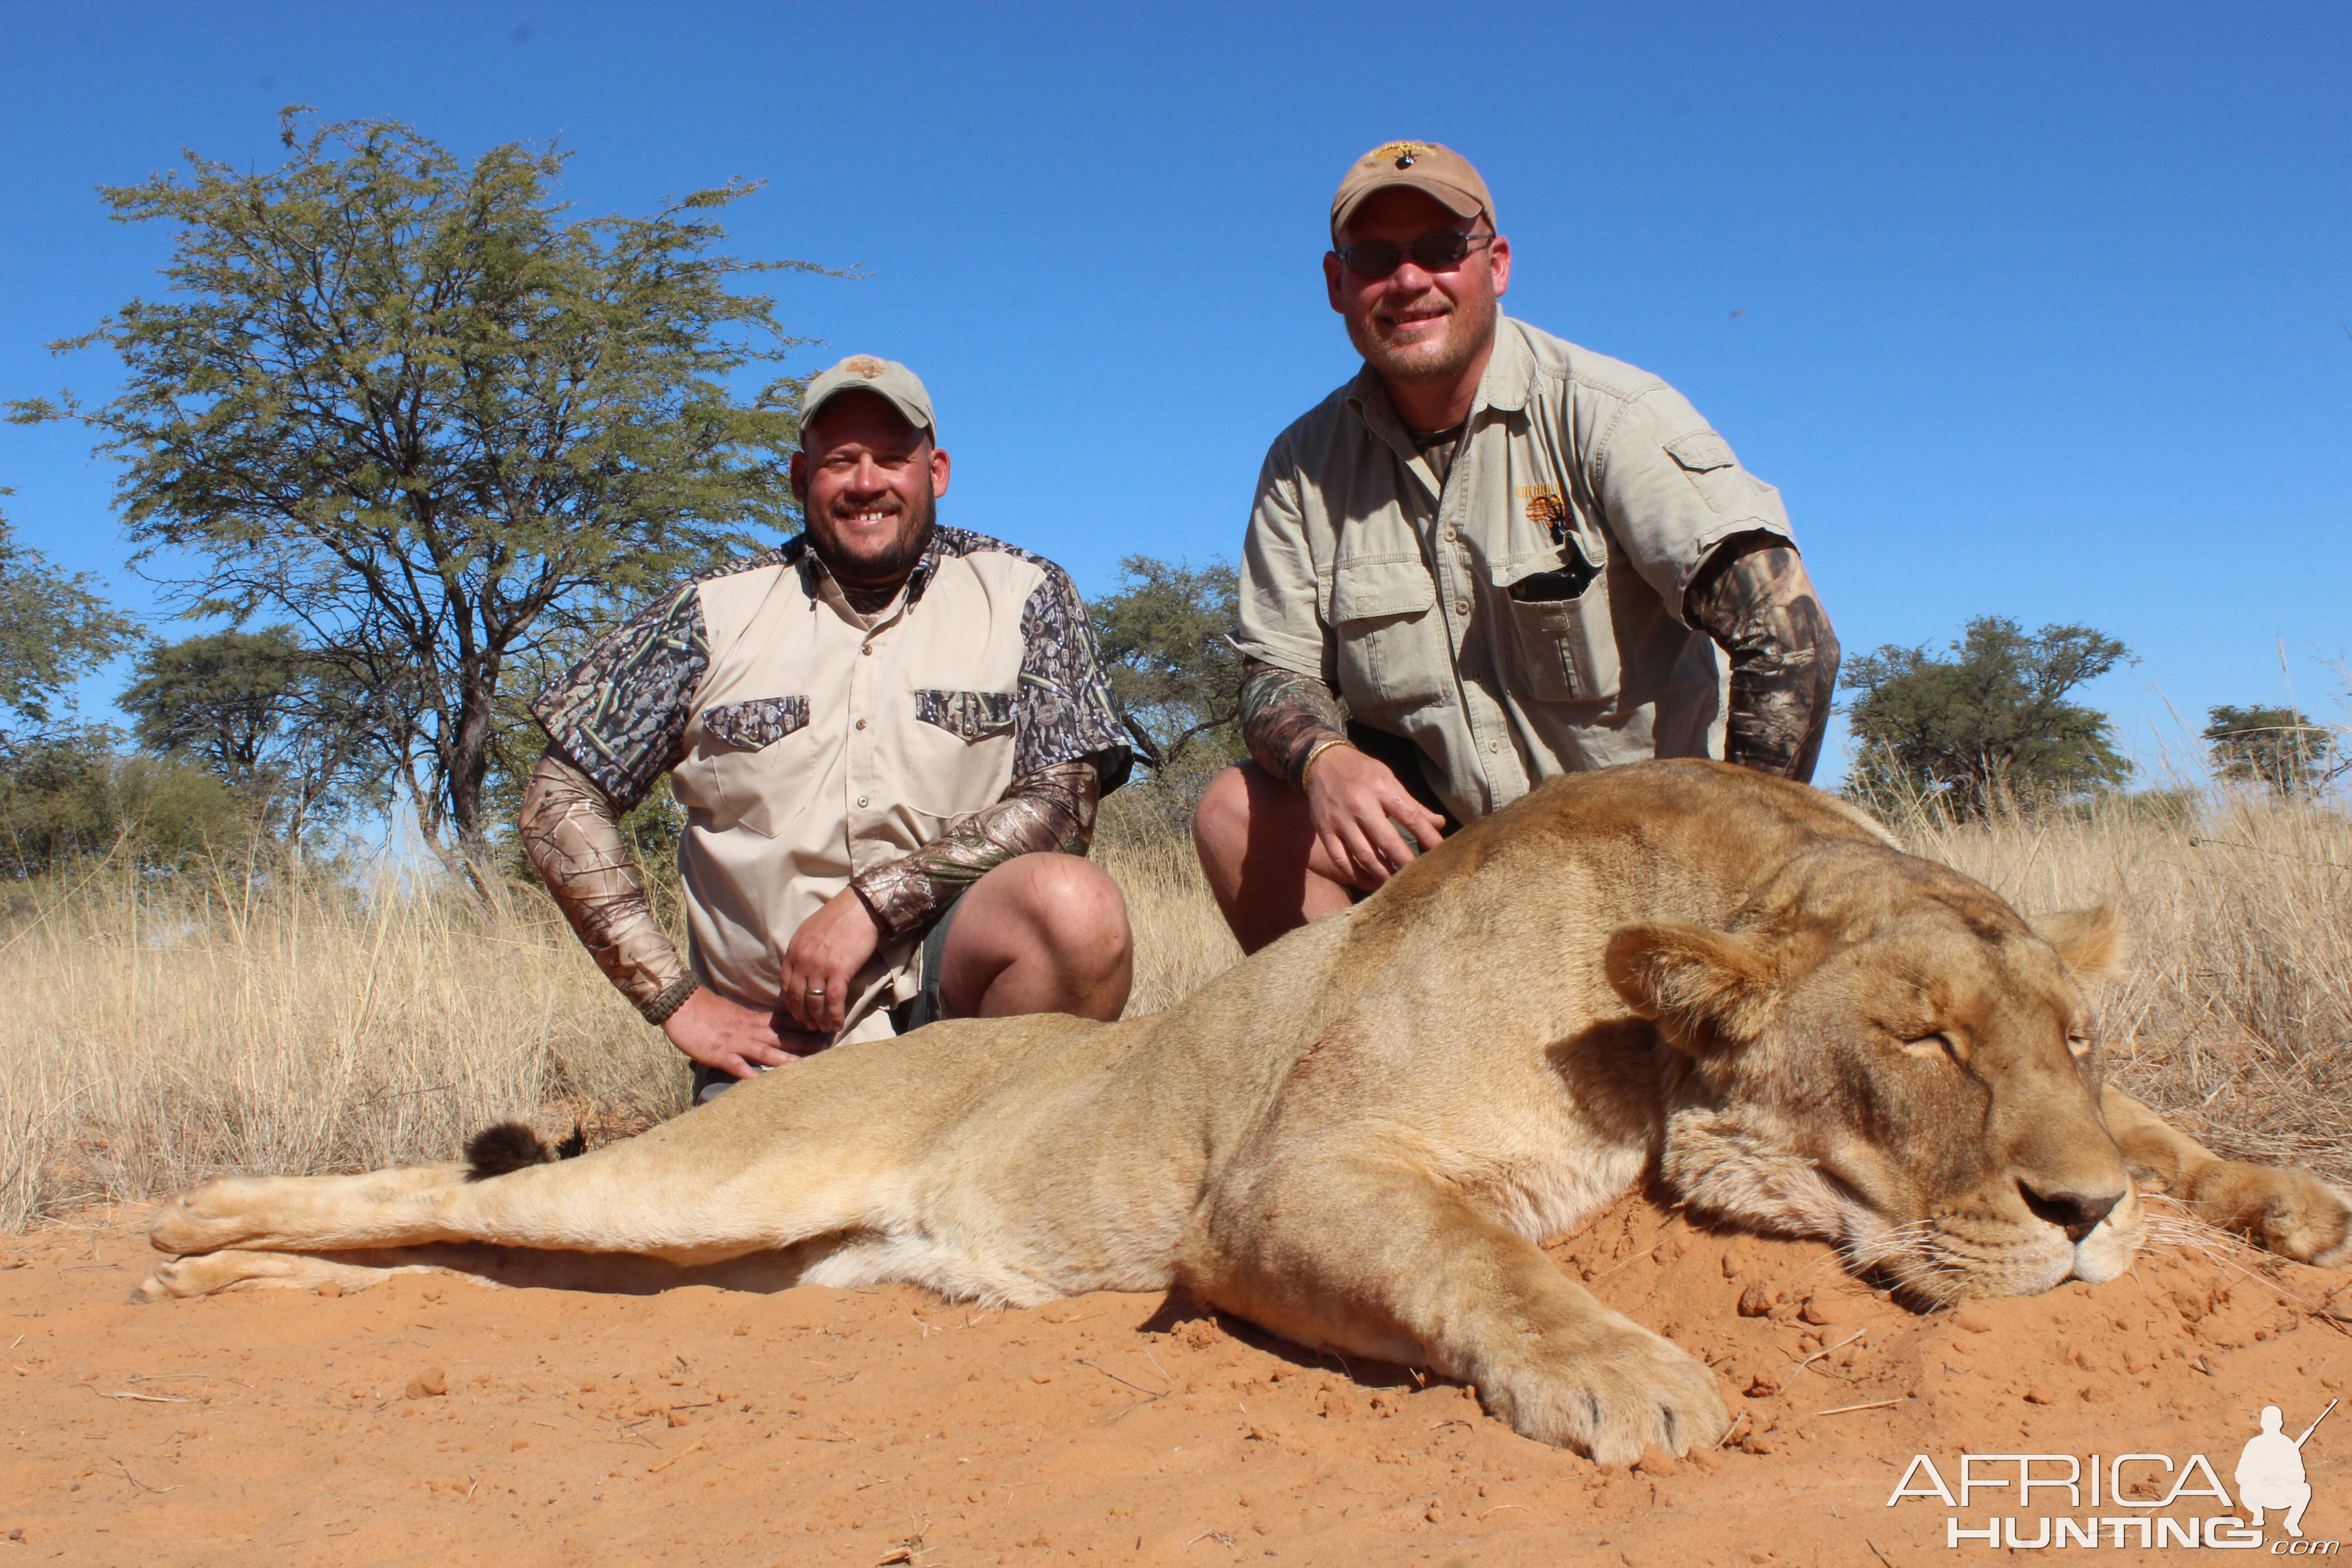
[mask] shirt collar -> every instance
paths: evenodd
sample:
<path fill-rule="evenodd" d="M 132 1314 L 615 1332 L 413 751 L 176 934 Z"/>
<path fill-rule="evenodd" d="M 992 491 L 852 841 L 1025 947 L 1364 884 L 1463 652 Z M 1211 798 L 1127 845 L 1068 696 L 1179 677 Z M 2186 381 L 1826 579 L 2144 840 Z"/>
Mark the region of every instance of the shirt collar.
<path fill-rule="evenodd" d="M 823 584 L 831 584 L 836 595 L 840 587 L 804 531 L 783 545 L 784 557 L 796 567 L 803 590 L 814 601 L 823 595 Z M 942 556 L 942 530 L 935 524 L 923 553 L 910 572 L 905 586 L 902 606 L 909 609 L 919 601 L 937 571 Z"/>
<path fill-rule="evenodd" d="M 1535 365 L 1533 354 L 1517 322 L 1507 317 L 1498 315 L 1494 349 L 1481 379 L 1473 411 L 1481 406 L 1514 412 L 1523 409 L 1528 401 Z"/>

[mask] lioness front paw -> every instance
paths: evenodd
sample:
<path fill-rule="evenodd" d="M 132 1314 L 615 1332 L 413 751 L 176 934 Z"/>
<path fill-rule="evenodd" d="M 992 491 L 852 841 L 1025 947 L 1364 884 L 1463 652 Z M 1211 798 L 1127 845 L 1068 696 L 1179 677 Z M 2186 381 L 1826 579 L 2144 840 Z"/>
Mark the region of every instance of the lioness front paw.
<path fill-rule="evenodd" d="M 2231 1195 L 2242 1227 L 2268 1250 L 2300 1262 L 2333 1268 L 2352 1259 L 2352 1198 L 2305 1171 L 2242 1165 L 2230 1173 L 2234 1190 Z"/>
<path fill-rule="evenodd" d="M 1525 1436 L 1577 1451 L 1604 1465 L 1630 1464 L 1653 1446 L 1677 1456 L 1716 1444 L 1728 1428 L 1729 1419 L 1713 1372 L 1661 1336 L 1630 1326 L 1625 1330 L 1487 1379 L 1479 1387 L 1490 1411 Z"/>
<path fill-rule="evenodd" d="M 341 1294 L 355 1293 L 388 1277 L 387 1270 L 308 1255 L 235 1249 L 226 1249 L 196 1256 L 184 1256 L 158 1264 L 131 1292 L 129 1300 L 135 1304 L 269 1289 L 311 1289 L 332 1283 Z"/>

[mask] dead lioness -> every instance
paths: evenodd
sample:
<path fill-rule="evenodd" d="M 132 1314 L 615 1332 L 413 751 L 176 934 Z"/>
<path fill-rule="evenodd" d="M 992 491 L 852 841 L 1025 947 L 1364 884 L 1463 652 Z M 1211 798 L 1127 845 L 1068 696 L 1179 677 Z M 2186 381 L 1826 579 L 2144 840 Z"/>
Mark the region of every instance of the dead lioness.
<path fill-rule="evenodd" d="M 845 1047 L 754 1080 L 657 1130 L 577 1159 L 488 1174 L 455 1164 L 346 1177 L 217 1179 L 168 1202 L 152 1225 L 165 1262 L 141 1289 L 150 1299 L 274 1284 L 366 1283 L 383 1268 L 436 1264 L 505 1281 L 635 1289 L 690 1279 L 764 1289 L 910 1280 L 955 1297 L 1027 1306 L 1081 1290 L 1184 1289 L 1302 1344 L 1432 1368 L 1467 1382 L 1519 1433 L 1612 1462 L 1715 1442 L 1727 1421 L 1712 1373 L 1665 1340 L 1594 1301 L 1538 1249 L 1651 1171 L 1693 1205 L 1760 1230 L 1823 1237 L 1924 1304 L 2107 1279 L 2127 1265 L 2143 1226 L 2133 1175 L 2299 1259 L 2333 1264 L 2351 1250 L 2345 1197 L 2308 1175 L 2221 1162 L 2108 1090 L 2077 980 L 2116 965 L 2121 939 L 2104 912 L 2028 922 L 1979 883 L 1898 851 L 1874 824 L 1822 793 L 1722 764 L 1686 760 L 1558 779 L 1412 864 L 1368 903 L 1289 935 L 1164 1014 L 1108 1026 L 1054 1016 L 936 1025 L 902 1040 Z"/>

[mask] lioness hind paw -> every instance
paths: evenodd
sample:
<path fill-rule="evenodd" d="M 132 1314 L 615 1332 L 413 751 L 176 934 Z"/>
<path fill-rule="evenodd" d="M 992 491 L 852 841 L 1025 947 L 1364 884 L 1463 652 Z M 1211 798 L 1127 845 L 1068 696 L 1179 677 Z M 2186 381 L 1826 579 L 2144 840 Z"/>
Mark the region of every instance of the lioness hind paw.
<path fill-rule="evenodd" d="M 2308 1174 L 2300 1171 L 2272 1173 L 2281 1179 L 2281 1187 L 2262 1208 L 2257 1237 L 2267 1249 L 2299 1262 L 2332 1268 L 2352 1261 L 2352 1197 Z"/>
<path fill-rule="evenodd" d="M 1582 1350 L 1480 1384 L 1491 1412 L 1526 1436 L 1579 1452 L 1603 1465 L 1629 1465 L 1652 1446 L 1677 1456 L 1715 1445 L 1729 1427 L 1729 1417 L 1713 1372 L 1662 1338 L 1643 1331 L 1639 1336 Z"/>
<path fill-rule="evenodd" d="M 156 1208 L 149 1225 L 149 1241 L 156 1251 L 183 1256 L 208 1253 L 244 1240 L 249 1226 L 243 1221 L 230 1191 L 241 1178 L 218 1177 L 169 1198 Z"/>

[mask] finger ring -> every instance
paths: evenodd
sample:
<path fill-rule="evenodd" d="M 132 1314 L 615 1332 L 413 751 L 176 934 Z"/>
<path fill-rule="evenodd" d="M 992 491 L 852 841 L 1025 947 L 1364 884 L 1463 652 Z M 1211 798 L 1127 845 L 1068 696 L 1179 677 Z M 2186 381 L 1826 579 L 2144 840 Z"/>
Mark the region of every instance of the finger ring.
<path fill-rule="evenodd" d="M 825 995 L 825 987 L 819 985 L 814 985 L 809 988 L 809 994 L 814 995 Z"/>

